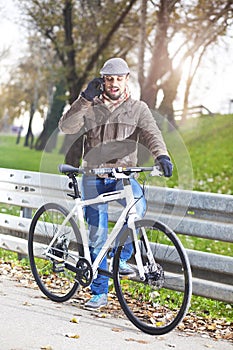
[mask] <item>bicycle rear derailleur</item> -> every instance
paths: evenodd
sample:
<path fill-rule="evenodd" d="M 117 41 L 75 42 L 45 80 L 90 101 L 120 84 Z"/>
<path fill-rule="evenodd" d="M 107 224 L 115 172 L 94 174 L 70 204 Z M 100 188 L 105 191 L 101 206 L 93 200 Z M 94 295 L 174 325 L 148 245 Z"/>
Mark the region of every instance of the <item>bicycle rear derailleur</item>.
<path fill-rule="evenodd" d="M 61 241 L 56 243 L 51 249 L 51 251 L 50 251 L 53 256 L 57 257 L 57 259 L 52 258 L 53 266 L 53 270 L 55 273 L 59 273 L 64 272 L 65 264 L 64 265 L 64 260 L 66 257 L 68 253 L 68 250 L 66 240 L 61 240 Z"/>

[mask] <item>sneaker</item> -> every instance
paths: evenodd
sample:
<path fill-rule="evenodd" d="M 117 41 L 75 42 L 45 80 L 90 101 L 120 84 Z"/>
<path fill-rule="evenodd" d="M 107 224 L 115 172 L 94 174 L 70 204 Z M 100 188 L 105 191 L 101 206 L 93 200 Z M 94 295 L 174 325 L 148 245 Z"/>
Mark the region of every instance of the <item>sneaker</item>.
<path fill-rule="evenodd" d="M 96 294 L 98 295 L 93 295 L 93 296 L 86 304 L 85 302 L 85 307 L 87 308 L 94 309 L 98 309 L 98 308 L 106 306 L 108 302 L 107 299 L 107 294 Z"/>
<path fill-rule="evenodd" d="M 120 259 L 119 266 L 119 274 L 122 275 L 130 275 L 135 274 L 135 271 L 127 264 L 126 260 L 124 260 Z"/>

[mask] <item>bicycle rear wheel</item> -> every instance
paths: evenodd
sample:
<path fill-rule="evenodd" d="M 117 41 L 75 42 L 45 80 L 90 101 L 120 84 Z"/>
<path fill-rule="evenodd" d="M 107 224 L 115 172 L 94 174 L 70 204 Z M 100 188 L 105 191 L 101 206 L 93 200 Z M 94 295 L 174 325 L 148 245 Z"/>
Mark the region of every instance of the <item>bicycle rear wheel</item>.
<path fill-rule="evenodd" d="M 65 261 L 75 266 L 79 256 L 83 256 L 83 247 L 80 232 L 74 220 L 71 217 L 64 226 L 61 225 L 68 214 L 68 210 L 61 206 L 54 203 L 48 203 L 37 210 L 32 220 L 29 231 L 28 250 L 31 269 L 34 277 L 41 291 L 50 299 L 57 302 L 62 302 L 66 301 L 73 296 L 79 284 L 75 279 L 76 273 L 67 268 L 64 262 Z M 54 242 L 50 251 L 46 254 L 46 250 L 57 231 L 61 229 L 61 234 L 59 234 L 59 238 Z M 51 253 L 50 257 L 48 253 Z"/>
<path fill-rule="evenodd" d="M 135 223 L 137 229 L 141 255 L 146 276 L 146 281 L 140 280 L 135 258 L 135 249 L 128 263 L 135 273 L 131 275 L 123 277 L 118 273 L 119 265 L 119 260 L 122 248 L 126 242 L 129 232 L 122 237 L 114 258 L 114 282 L 117 296 L 124 312 L 131 322 L 138 328 L 144 332 L 153 335 L 159 335 L 167 333 L 174 329 L 182 320 L 188 309 L 192 292 L 191 271 L 188 258 L 184 249 L 181 243 L 173 231 L 163 224 L 159 222 L 155 222 L 151 220 L 140 220 Z M 156 268 L 150 265 L 146 252 L 145 243 L 143 236 L 145 232 L 150 242 L 151 250 L 156 263 Z"/>

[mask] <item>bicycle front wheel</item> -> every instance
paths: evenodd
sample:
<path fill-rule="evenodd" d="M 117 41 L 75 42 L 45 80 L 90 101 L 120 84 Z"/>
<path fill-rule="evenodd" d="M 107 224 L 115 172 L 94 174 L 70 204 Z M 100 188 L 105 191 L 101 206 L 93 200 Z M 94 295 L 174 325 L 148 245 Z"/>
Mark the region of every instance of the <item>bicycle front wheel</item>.
<path fill-rule="evenodd" d="M 114 282 L 117 296 L 124 312 L 131 322 L 138 328 L 144 332 L 153 335 L 161 335 L 169 332 L 175 328 L 182 320 L 188 309 L 192 292 L 191 271 L 189 262 L 185 251 L 181 243 L 175 233 L 162 223 L 149 220 L 140 220 L 135 223 L 139 241 L 140 251 L 146 278 L 143 282 L 140 278 L 135 258 L 135 244 L 132 256 L 128 262 L 134 272 L 130 275 L 126 276 L 120 276 L 119 271 L 119 263 L 122 247 L 129 242 L 129 231 L 123 236 L 115 254 L 114 265 Z M 151 251 L 156 264 L 152 265 L 148 258 L 148 253 L 145 242 L 145 234 L 150 242 Z"/>
<path fill-rule="evenodd" d="M 73 296 L 79 284 L 75 279 L 76 273 L 67 268 L 66 262 L 75 266 L 80 256 L 83 256 L 83 246 L 80 233 L 75 221 L 71 218 L 64 224 L 64 221 L 68 214 L 68 210 L 61 206 L 54 203 L 48 203 L 37 210 L 32 220 L 29 231 L 28 250 L 31 269 L 34 277 L 41 291 L 50 299 L 57 302 L 62 302 L 66 301 Z M 58 237 L 53 243 L 48 251 L 48 246 L 51 242 L 58 231 L 60 231 Z"/>

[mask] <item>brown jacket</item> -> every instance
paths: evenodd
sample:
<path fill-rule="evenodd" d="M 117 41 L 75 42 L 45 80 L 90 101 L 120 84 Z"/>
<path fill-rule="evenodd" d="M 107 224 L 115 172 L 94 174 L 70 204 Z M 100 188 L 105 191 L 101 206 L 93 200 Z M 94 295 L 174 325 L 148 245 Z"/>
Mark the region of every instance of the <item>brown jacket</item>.
<path fill-rule="evenodd" d="M 145 103 L 141 101 L 134 100 L 130 97 L 119 106 L 112 113 L 99 98 L 95 98 L 93 103 L 80 96 L 71 106 L 69 110 L 62 116 L 59 122 L 59 126 L 60 130 L 67 134 L 72 134 L 85 135 L 84 139 L 83 166 L 93 167 L 116 166 L 136 166 L 138 162 L 137 156 L 138 146 L 140 143 L 149 150 L 155 160 L 159 155 L 168 155 L 167 149 L 160 131 L 149 109 Z"/>

